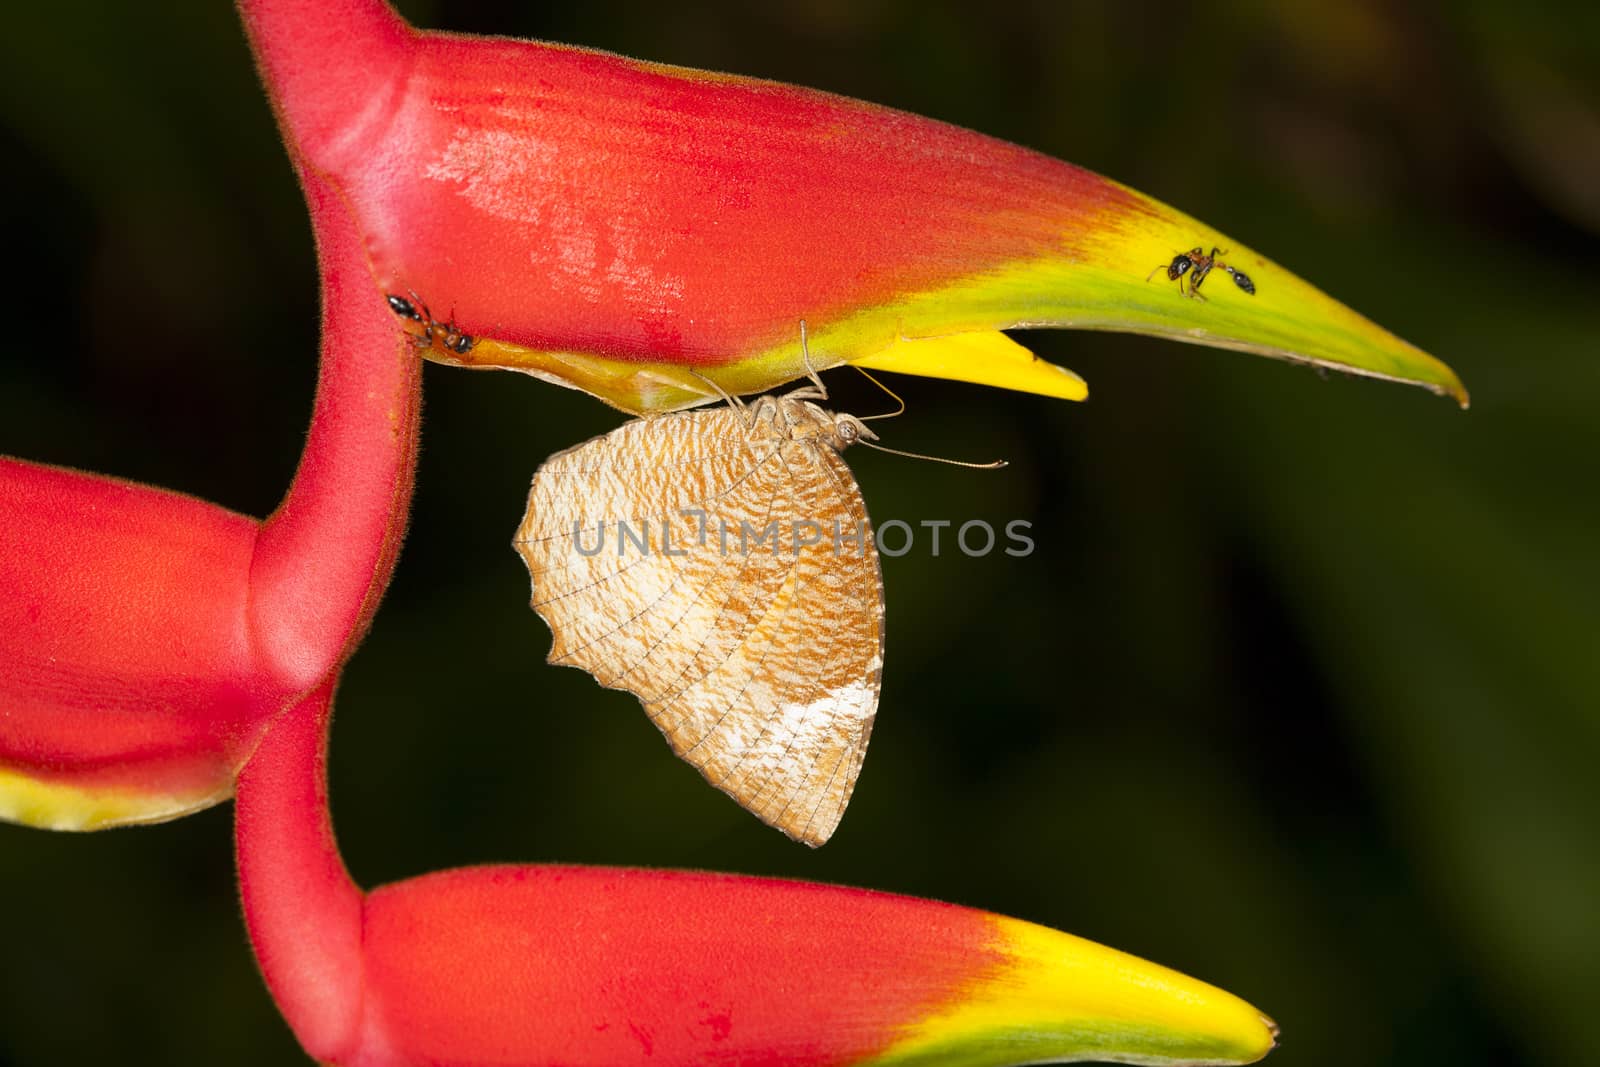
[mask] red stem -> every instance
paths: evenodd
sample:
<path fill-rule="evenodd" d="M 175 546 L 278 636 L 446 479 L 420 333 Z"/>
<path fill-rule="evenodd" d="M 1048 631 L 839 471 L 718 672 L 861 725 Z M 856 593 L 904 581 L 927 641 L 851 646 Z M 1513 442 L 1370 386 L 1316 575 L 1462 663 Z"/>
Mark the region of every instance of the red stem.
<path fill-rule="evenodd" d="M 317 170 L 337 170 L 337 156 L 361 150 L 361 135 L 382 127 L 403 84 L 411 55 L 412 30 L 384 0 L 239 0 L 239 10 L 264 83 L 268 87 L 286 142 Z"/>
<path fill-rule="evenodd" d="M 321 373 L 310 434 L 290 493 L 261 529 L 251 573 L 250 627 L 259 653 L 282 676 L 307 689 L 339 665 L 361 635 L 392 572 L 408 509 L 414 469 L 420 398 L 420 359 L 401 334 L 374 284 L 361 233 L 335 189 L 322 177 L 329 145 L 350 145 L 351 131 L 371 127 L 382 83 L 407 56 L 410 30 L 382 0 L 243 0 L 240 11 L 290 150 L 302 163 L 302 178 L 317 238 L 324 296 Z"/>
<path fill-rule="evenodd" d="M 404 530 L 413 482 L 420 408 L 421 360 L 402 334 L 373 282 L 356 226 L 331 186 L 310 172 L 301 175 L 314 222 L 324 282 L 321 369 L 311 428 L 293 484 L 280 506 L 264 523 L 256 542 L 250 581 L 250 629 L 261 663 L 302 692 L 335 670 L 361 636 L 390 577 Z"/>
<path fill-rule="evenodd" d="M 240 888 L 249 936 L 267 984 L 307 1051 L 323 1062 L 338 1058 L 358 1046 L 362 984 L 361 939 L 363 896 L 345 868 L 334 839 L 326 785 L 327 739 L 334 679 L 328 680 L 274 722 L 240 775 L 236 786 L 235 837 Z"/>
<path fill-rule="evenodd" d="M 236 782 L 236 842 L 241 893 L 249 933 L 268 986 L 308 1050 L 320 1060 L 336 1059 L 360 1046 L 362 895 L 336 851 L 326 789 L 327 736 L 337 669 L 361 636 L 391 575 L 405 527 L 413 483 L 420 412 L 421 360 L 402 334 L 373 280 L 362 238 L 339 194 L 307 161 L 338 132 L 351 100 L 366 99 L 380 50 L 368 45 L 373 36 L 404 35 L 406 27 L 383 3 L 316 0 L 261 0 L 240 5 L 279 117 L 297 159 L 318 245 L 323 305 L 320 373 L 311 427 L 293 483 L 279 507 L 262 525 L 251 564 L 249 621 L 260 663 L 310 693 L 275 719 Z"/>

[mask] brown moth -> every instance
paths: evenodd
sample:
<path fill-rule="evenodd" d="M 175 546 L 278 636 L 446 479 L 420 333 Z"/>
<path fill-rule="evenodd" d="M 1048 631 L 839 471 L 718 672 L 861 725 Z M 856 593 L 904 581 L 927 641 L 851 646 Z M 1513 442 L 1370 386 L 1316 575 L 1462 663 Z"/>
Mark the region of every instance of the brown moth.
<path fill-rule="evenodd" d="M 633 692 L 678 755 L 761 820 L 813 848 L 829 840 L 847 806 L 864 757 L 878 702 L 883 655 L 884 605 L 879 559 L 862 495 L 840 452 L 873 433 L 855 416 L 829 412 L 813 401 L 827 399 L 820 384 L 742 404 L 642 418 L 552 457 L 536 472 L 514 546 L 531 570 L 532 604 L 554 634 L 549 662 L 581 667 L 604 686 Z"/>

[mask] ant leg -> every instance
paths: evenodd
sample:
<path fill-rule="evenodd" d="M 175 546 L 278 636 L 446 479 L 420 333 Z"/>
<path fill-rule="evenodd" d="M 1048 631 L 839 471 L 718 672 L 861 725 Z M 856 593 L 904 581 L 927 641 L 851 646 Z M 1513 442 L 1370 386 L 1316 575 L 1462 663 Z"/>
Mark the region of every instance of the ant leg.
<path fill-rule="evenodd" d="M 431 328 L 433 320 L 430 310 L 424 301 L 423 302 L 414 289 L 408 289 L 407 292 L 411 297 L 416 308 L 420 309 L 423 321 Z"/>

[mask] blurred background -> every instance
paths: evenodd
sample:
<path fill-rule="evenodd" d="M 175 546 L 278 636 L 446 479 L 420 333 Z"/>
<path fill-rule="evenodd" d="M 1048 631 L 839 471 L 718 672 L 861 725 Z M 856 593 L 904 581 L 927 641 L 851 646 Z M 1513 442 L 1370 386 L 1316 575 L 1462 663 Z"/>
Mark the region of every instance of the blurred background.
<path fill-rule="evenodd" d="M 406 0 L 403 13 L 424 26 L 545 38 L 817 86 L 968 125 L 1116 177 L 1240 238 L 1456 368 L 1474 394 L 1470 413 L 1415 388 L 1333 377 L 1236 354 L 1119 335 L 1027 333 L 1024 342 L 1089 379 L 1094 397 L 1081 406 L 926 380 L 897 379 L 911 412 L 883 429 L 893 446 L 1012 464 L 999 474 L 964 471 L 856 450 L 849 455 L 875 519 L 1031 520 L 1034 556 L 886 558 L 888 650 L 878 725 L 854 802 L 833 842 L 814 853 L 761 826 L 674 758 L 633 698 L 543 662 L 549 640 L 510 542 L 533 469 L 550 453 L 618 425 L 619 416 L 586 397 L 514 375 L 427 368 L 424 440 L 413 523 L 392 590 L 340 690 L 332 769 L 335 818 L 351 870 L 366 885 L 483 861 L 562 861 L 699 867 L 827 880 L 942 898 L 1039 921 L 1155 959 L 1245 995 L 1284 1025 L 1275 1066 L 1593 1063 L 1592 1021 L 1600 974 L 1600 421 L 1600 4 L 1475 2 L 933 3 L 928 0 L 560 4 Z M 151 5 L 58 0 L 11 5 L 0 44 L 8 337 L 0 353 L 0 451 L 155 482 L 262 516 L 287 486 L 308 418 L 315 367 L 316 287 L 309 229 L 232 10 L 220 2 Z M 254 970 L 236 910 L 227 806 L 167 826 L 70 837 L 0 825 L 0 1065 L 302 1063 Z M 843 373 L 833 381 L 841 409 L 879 410 L 883 398 Z"/>

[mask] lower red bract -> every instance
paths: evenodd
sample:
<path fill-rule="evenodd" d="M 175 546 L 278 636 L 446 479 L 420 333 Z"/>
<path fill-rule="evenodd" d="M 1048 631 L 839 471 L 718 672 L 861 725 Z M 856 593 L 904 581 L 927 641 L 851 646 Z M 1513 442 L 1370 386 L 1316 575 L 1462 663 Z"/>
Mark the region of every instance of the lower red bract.
<path fill-rule="evenodd" d="M 0 732 L 0 766 L 75 787 L 126 785 L 139 791 L 189 793 L 225 787 L 261 727 L 264 714 L 279 707 L 288 694 L 252 668 L 245 618 L 249 565 L 259 523 L 190 497 L 110 478 L 11 460 L 0 464 L 0 646 L 0 684 L 6 725 Z"/>
<path fill-rule="evenodd" d="M 992 929 L 981 914 L 949 905 L 851 889 L 704 873 L 542 866 L 473 868 L 440 873 L 377 890 L 367 898 L 364 938 L 368 1005 L 393 1046 L 419 1062 L 539 1062 L 616 1067 L 627 1064 L 837 1064 L 858 1062 L 888 1047 L 897 1035 L 886 1026 L 911 1024 L 954 999 L 999 956 L 991 948 Z"/>
<path fill-rule="evenodd" d="M 170 817 L 226 797 L 234 775 L 272 717 L 335 671 L 364 631 L 391 572 L 409 508 L 420 402 L 420 363 L 373 284 L 361 239 L 343 205 L 326 184 L 307 176 L 326 297 L 319 385 L 312 422 L 294 483 L 273 515 L 260 522 L 181 494 L 97 475 L 0 458 L 0 815 L 54 828 L 80 829 Z"/>

